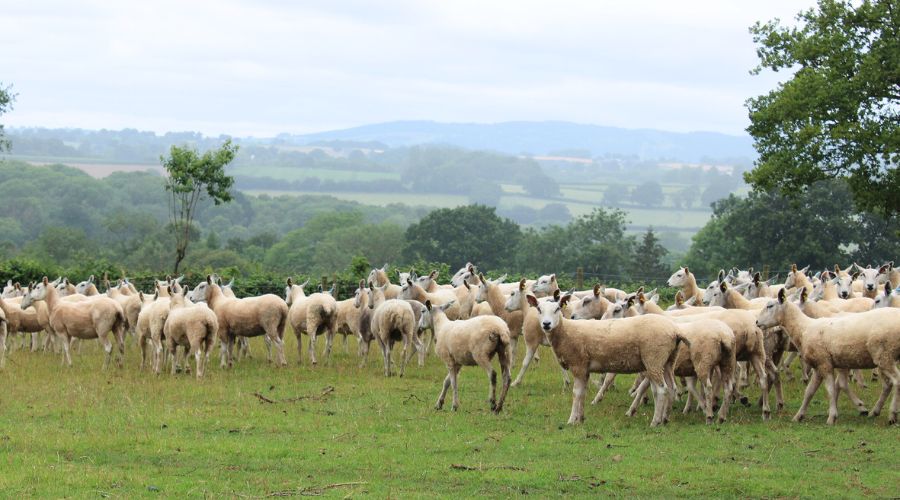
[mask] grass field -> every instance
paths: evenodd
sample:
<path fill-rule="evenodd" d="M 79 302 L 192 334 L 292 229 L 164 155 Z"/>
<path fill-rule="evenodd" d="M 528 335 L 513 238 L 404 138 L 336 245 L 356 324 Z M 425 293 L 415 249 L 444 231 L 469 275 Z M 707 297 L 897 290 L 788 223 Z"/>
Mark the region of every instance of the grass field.
<path fill-rule="evenodd" d="M 246 166 L 229 169 L 229 174 L 256 177 L 267 177 L 289 181 L 300 180 L 310 177 L 318 178 L 322 180 L 343 181 L 368 181 L 384 179 L 400 181 L 400 173 L 394 172 L 352 171 L 348 170 L 305 168 L 270 166 Z"/>
<path fill-rule="evenodd" d="M 60 497 L 99 498 L 232 496 L 247 497 L 304 495 L 401 497 L 550 495 L 646 497 L 702 496 L 707 497 L 891 497 L 900 491 L 898 429 L 887 427 L 885 415 L 874 420 L 856 416 L 845 399 L 841 403 L 841 416 L 834 428 L 824 425 L 826 406 L 821 392 L 815 399 L 805 424 L 789 422 L 798 405 L 801 387 L 798 381 L 786 383 L 787 409 L 769 422 L 761 422 L 758 409 L 736 406 L 726 424 L 706 426 L 699 414 L 676 415 L 669 425 L 654 429 L 648 427 L 652 406 L 644 406 L 634 419 L 624 417 L 631 377 L 623 377 L 601 406 L 588 406 L 583 426 L 566 426 L 572 394 L 563 390 L 549 351 L 520 388 L 511 389 L 503 414 L 496 416 L 487 411 L 485 374 L 469 367 L 460 374 L 461 409 L 456 413 L 431 408 L 446 370 L 430 355 L 425 367 L 410 366 L 405 377 L 384 379 L 378 355 L 373 352 L 365 369 L 356 369 L 354 341 L 348 356 L 339 345 L 331 366 L 298 367 L 294 336 L 287 334 L 290 367 L 272 370 L 262 359 L 262 342 L 254 338 L 255 359 L 242 361 L 229 373 L 213 367 L 202 382 L 186 375 L 156 377 L 137 370 L 137 350 L 130 344 L 125 369 L 101 371 L 101 357 L 95 343 L 87 343 L 72 369 L 62 368 L 56 356 L 15 351 L 0 375 L 0 491 L 6 497 Z M 859 394 L 871 405 L 875 400 L 874 387 Z"/>

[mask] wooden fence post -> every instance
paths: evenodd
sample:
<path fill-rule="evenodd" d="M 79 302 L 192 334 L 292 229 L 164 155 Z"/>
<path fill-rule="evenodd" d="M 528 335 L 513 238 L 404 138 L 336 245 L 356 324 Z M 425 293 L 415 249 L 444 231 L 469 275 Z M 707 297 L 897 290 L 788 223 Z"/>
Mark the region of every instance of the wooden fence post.
<path fill-rule="evenodd" d="M 582 267 L 578 267 L 576 270 L 576 290 L 580 290 L 584 289 L 584 271 Z"/>

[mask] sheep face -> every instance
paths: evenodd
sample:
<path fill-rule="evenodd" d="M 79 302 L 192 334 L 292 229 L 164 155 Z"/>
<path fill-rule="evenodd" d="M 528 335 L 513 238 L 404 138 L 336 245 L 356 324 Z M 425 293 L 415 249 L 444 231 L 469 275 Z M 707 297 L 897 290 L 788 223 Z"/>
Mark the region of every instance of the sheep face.
<path fill-rule="evenodd" d="M 606 311 L 601 317 L 601 319 L 610 319 L 623 318 L 625 317 L 625 313 L 630 306 L 628 301 L 624 300 L 619 300 L 610 306 Z"/>
<path fill-rule="evenodd" d="M 540 324 L 544 332 L 549 332 L 556 328 L 560 323 L 562 318 L 562 310 L 569 298 L 563 297 L 559 302 L 547 301 L 539 303 L 533 295 L 528 295 L 527 298 L 531 306 L 537 308 Z"/>
<path fill-rule="evenodd" d="M 450 283 L 455 287 L 461 286 L 463 282 L 469 280 L 472 275 L 470 269 L 472 266 L 471 262 L 467 264 L 458 270 L 451 278 Z"/>
<path fill-rule="evenodd" d="M 710 305 L 714 305 L 712 301 L 720 289 L 720 281 L 716 280 L 709 283 L 709 285 L 705 288 L 704 293 L 702 300 L 704 304 Z"/>
<path fill-rule="evenodd" d="M 760 312 L 756 322 L 757 326 L 763 329 L 770 328 L 783 324 L 784 312 L 787 301 L 786 296 L 783 289 L 779 291 L 778 299 L 769 300 L 764 309 Z"/>
<path fill-rule="evenodd" d="M 712 290 L 708 289 L 704 296 L 704 302 L 709 306 L 714 306 L 725 307 L 726 303 L 726 298 L 725 294 L 727 290 L 727 285 L 723 283 Z"/>
<path fill-rule="evenodd" d="M 197 285 L 190 295 L 190 300 L 195 303 L 200 302 L 206 302 L 208 298 L 212 285 L 207 282 L 202 282 Z"/>
<path fill-rule="evenodd" d="M 838 296 L 843 299 L 849 299 L 852 295 L 852 282 L 858 277 L 859 273 L 854 273 L 854 276 L 837 276 L 830 281 L 835 285 Z"/>
<path fill-rule="evenodd" d="M 550 275 L 546 275 L 539 277 L 533 286 L 533 290 L 535 293 L 548 294 L 552 293 L 553 286 L 557 281 L 555 273 Z"/>
<path fill-rule="evenodd" d="M 519 289 L 515 289 L 507 300 L 505 304 L 505 310 L 511 312 L 516 311 L 521 309 L 523 305 L 522 301 L 524 300 L 525 292 Z"/>
<path fill-rule="evenodd" d="M 808 266 L 802 269 L 798 269 L 793 265 L 791 271 L 789 272 L 785 281 L 785 288 L 791 288 L 795 287 L 800 280 L 801 274 L 804 278 L 810 266 Z"/>
<path fill-rule="evenodd" d="M 55 286 L 58 294 L 62 297 L 68 296 L 69 294 L 68 288 L 69 282 L 67 278 L 64 278 L 58 282 Z"/>
<path fill-rule="evenodd" d="M 49 284 L 47 283 L 45 277 L 45 280 L 31 287 L 31 291 L 22 298 L 21 307 L 24 310 L 31 306 L 33 302 L 38 301 L 45 300 L 47 296 Z"/>
<path fill-rule="evenodd" d="M 79 282 L 75 287 L 76 293 L 81 294 L 85 294 L 90 285 L 93 283 L 93 275 L 89 280 Z"/>
<path fill-rule="evenodd" d="M 874 303 L 872 309 L 875 309 L 889 307 L 892 303 L 892 297 L 900 295 L 900 288 L 892 291 L 890 283 L 889 282 L 884 284 L 884 289 L 883 293 L 878 295 L 874 300 Z"/>
<path fill-rule="evenodd" d="M 874 269 L 870 267 L 864 269 L 857 265 L 859 272 L 859 278 L 862 280 L 864 289 L 868 292 L 874 292 L 879 284 L 879 278 L 880 274 L 879 269 Z"/>
<path fill-rule="evenodd" d="M 364 285 L 360 285 L 354 293 L 354 308 L 360 308 L 362 304 L 362 297 L 365 293 L 368 299 L 369 290 L 364 287 Z"/>
<path fill-rule="evenodd" d="M 671 275 L 667 282 L 668 286 L 673 287 L 683 287 L 688 281 L 689 271 L 687 267 L 683 267 Z"/>
<path fill-rule="evenodd" d="M 3 288 L 2 295 L 3 298 L 11 298 L 17 296 L 15 287 L 12 280 L 8 280 L 7 285 Z"/>

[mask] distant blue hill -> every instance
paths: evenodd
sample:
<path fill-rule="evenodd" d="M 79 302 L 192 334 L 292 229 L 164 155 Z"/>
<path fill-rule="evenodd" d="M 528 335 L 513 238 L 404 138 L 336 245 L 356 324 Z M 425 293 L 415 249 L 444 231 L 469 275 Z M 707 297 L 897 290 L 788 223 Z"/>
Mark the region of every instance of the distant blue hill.
<path fill-rule="evenodd" d="M 596 157 L 606 154 L 634 155 L 644 159 L 670 159 L 695 162 L 705 158 L 734 158 L 754 159 L 756 155 L 750 136 L 736 136 L 712 132 L 679 133 L 648 129 L 630 129 L 556 121 L 536 122 L 508 122 L 493 124 L 459 123 L 441 123 L 430 121 L 398 121 L 356 127 L 347 129 L 300 135 L 282 135 L 278 137 L 299 144 L 308 144 L 321 141 L 377 141 L 393 147 L 427 144 L 446 144 L 471 149 L 486 149 L 511 154 L 527 154 L 542 155 L 563 150 L 586 150 Z"/>

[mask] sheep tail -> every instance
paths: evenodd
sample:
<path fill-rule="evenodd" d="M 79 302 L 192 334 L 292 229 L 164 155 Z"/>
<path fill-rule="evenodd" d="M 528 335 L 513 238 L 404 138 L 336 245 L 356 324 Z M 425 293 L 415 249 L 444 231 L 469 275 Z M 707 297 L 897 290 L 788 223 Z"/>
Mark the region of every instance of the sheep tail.
<path fill-rule="evenodd" d="M 680 331 L 675 333 L 676 341 L 676 348 L 679 342 L 683 342 L 686 346 L 690 347 L 691 343 L 687 337 L 685 337 Z"/>
<path fill-rule="evenodd" d="M 495 351 L 498 357 L 501 367 L 506 368 L 511 367 L 511 361 L 510 342 L 509 335 L 504 332 L 490 332 L 489 340 L 495 344 Z"/>

